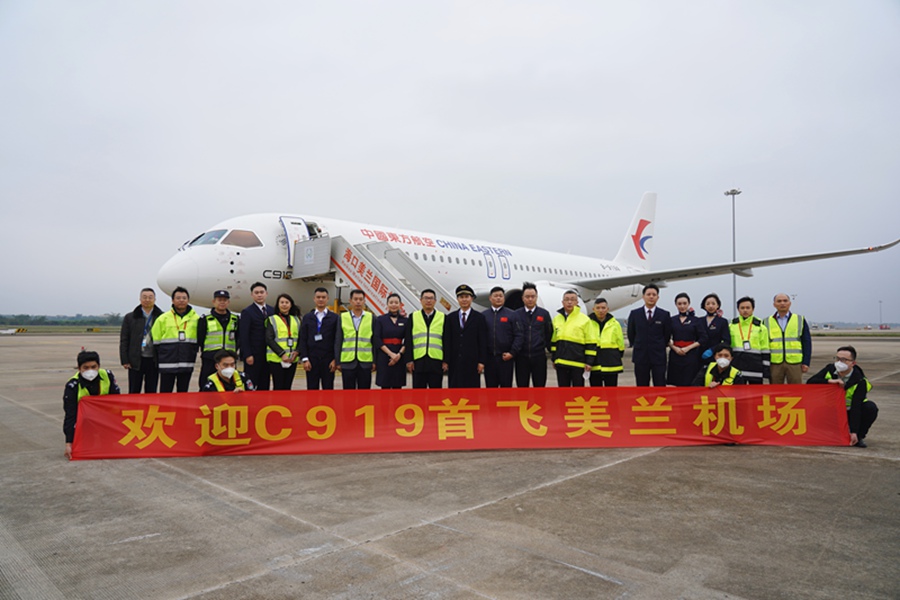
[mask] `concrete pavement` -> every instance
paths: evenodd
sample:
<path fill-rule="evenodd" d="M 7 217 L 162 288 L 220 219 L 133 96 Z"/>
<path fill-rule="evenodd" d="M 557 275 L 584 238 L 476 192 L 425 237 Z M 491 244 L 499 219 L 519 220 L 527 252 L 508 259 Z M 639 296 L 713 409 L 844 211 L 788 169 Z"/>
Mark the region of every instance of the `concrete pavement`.
<path fill-rule="evenodd" d="M 860 352 L 860 363 L 875 386 L 871 394 L 881 412 L 869 436 L 870 448 L 709 447 L 309 456 L 257 456 L 67 462 L 63 457 L 62 390 L 81 345 L 98 351 L 123 384 L 128 380 L 117 361 L 117 336 L 81 335 L 24 335 L 0 338 L 0 598 L 190 598 L 194 599 L 279 598 L 755 598 L 900 598 L 900 416 L 900 338 L 815 338 L 814 369 L 830 361 L 838 344 L 853 343 Z M 622 384 L 634 382 L 627 372 Z"/>

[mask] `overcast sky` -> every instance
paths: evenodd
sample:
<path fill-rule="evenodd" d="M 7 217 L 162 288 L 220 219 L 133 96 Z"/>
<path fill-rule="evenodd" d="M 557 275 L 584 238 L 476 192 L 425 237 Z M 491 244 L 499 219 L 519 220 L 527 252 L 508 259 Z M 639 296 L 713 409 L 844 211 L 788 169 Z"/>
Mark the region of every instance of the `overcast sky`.
<path fill-rule="evenodd" d="M 731 202 L 723 191 L 738 186 L 737 258 L 750 259 L 870 246 L 900 238 L 900 4 L 894 0 L 539 2 L 222 2 L 0 1 L 0 204 L 2 211 L 0 313 L 58 314 L 128 312 L 179 245 L 226 218 L 254 212 L 324 215 L 612 259 L 644 191 L 659 193 L 652 258 L 657 269 L 731 260 Z M 815 321 L 877 321 L 880 299 L 885 321 L 900 321 L 900 247 L 879 254 L 758 270 L 754 278 L 738 280 L 738 293 L 755 295 L 768 313 L 775 291 L 796 294 L 794 309 Z M 662 292 L 662 305 L 670 309 L 675 293 L 686 289 L 696 302 L 711 289 L 731 303 L 731 277 L 726 276 L 673 285 Z"/>

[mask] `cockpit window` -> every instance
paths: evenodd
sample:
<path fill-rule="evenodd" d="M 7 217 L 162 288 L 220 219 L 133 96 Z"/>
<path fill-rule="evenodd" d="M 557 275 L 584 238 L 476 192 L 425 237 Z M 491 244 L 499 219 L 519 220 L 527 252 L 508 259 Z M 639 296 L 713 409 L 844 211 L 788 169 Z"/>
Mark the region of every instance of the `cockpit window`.
<path fill-rule="evenodd" d="M 261 247 L 263 244 L 254 232 L 246 230 L 232 230 L 222 241 L 222 245 L 230 245 L 247 248 L 257 247 Z"/>
<path fill-rule="evenodd" d="M 227 230 L 224 229 L 220 230 L 215 230 L 207 232 L 199 236 L 189 243 L 190 246 L 207 245 L 212 245 L 218 243 L 221 238 L 223 237 Z"/>

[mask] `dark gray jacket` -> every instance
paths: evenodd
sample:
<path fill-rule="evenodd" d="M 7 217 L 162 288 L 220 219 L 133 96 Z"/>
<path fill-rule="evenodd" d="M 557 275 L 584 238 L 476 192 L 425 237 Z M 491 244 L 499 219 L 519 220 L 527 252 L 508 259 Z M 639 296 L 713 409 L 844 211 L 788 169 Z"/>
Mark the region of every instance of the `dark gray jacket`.
<path fill-rule="evenodd" d="M 140 369 L 141 361 L 141 348 L 145 325 L 145 317 L 142 309 L 139 304 L 132 313 L 126 314 L 123 320 L 120 333 L 120 361 L 121 365 L 129 364 L 135 369 Z M 163 312 L 155 305 L 151 313 L 151 318 L 154 322 Z"/>

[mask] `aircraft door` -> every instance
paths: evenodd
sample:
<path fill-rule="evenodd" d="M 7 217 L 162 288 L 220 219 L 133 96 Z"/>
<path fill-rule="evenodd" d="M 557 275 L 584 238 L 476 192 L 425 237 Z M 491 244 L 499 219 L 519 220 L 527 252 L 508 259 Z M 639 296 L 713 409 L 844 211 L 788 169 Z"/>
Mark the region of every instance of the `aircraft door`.
<path fill-rule="evenodd" d="M 511 277 L 511 271 L 509 262 L 506 256 L 499 256 L 499 260 L 501 268 L 501 275 L 503 280 L 509 280 Z"/>
<path fill-rule="evenodd" d="M 485 253 L 484 257 L 487 270 L 487 277 L 490 279 L 496 279 L 497 273 L 496 264 L 492 255 Z"/>
<path fill-rule="evenodd" d="M 287 252 L 287 264 L 288 268 L 293 268 L 295 259 L 294 252 L 294 248 L 296 243 L 305 239 L 308 237 L 308 230 L 305 222 L 302 218 L 296 217 L 280 216 L 279 220 L 285 233 Z"/>

